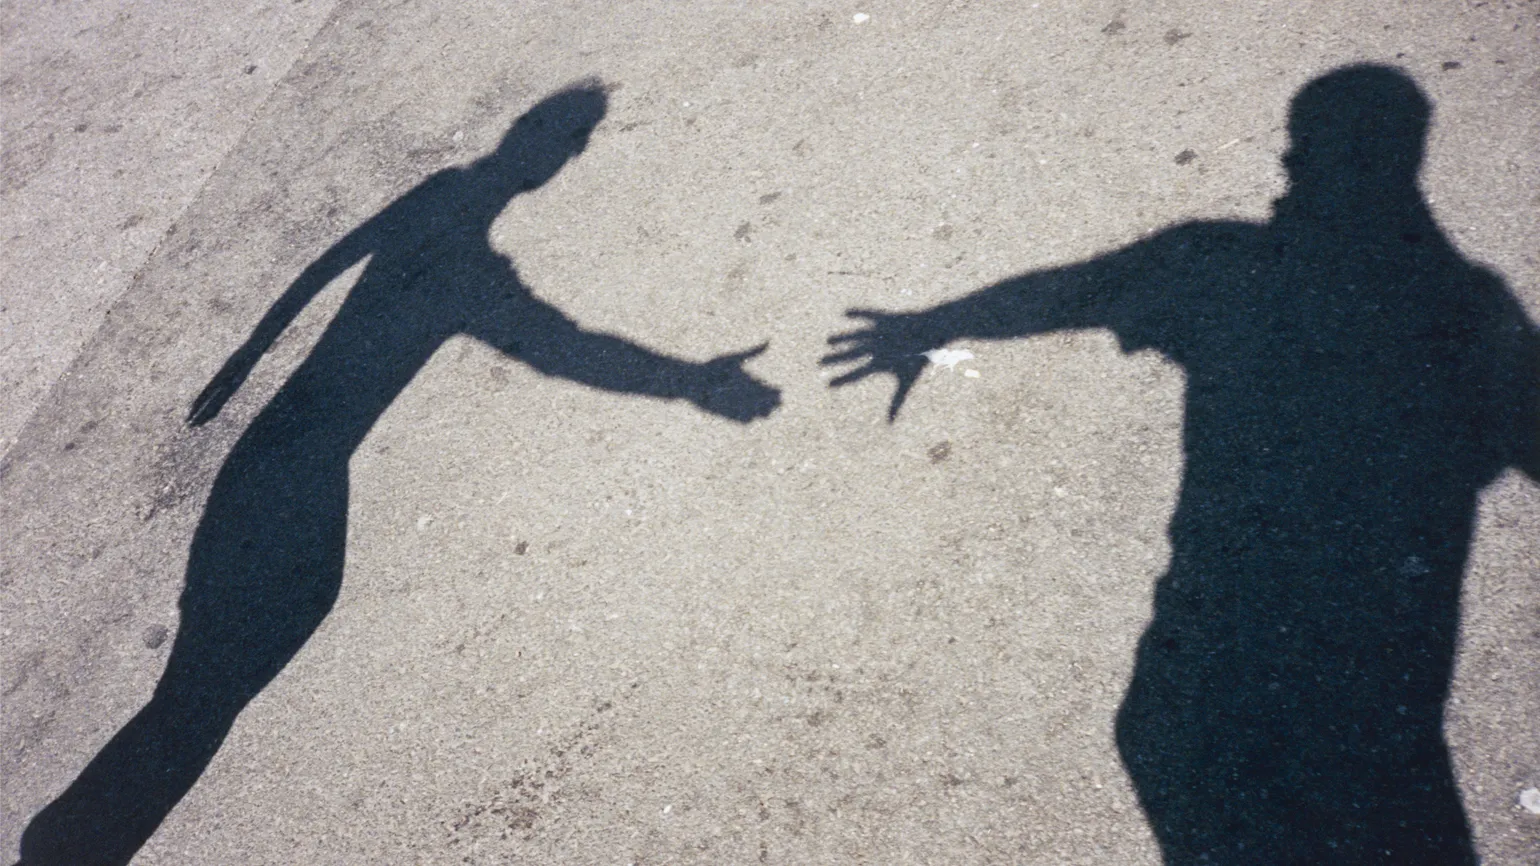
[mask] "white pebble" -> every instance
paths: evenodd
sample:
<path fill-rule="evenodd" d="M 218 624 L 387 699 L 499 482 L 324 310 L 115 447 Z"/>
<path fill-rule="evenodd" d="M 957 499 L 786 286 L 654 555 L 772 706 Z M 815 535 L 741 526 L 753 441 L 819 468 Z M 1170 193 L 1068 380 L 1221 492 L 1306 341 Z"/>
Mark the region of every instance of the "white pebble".
<path fill-rule="evenodd" d="M 865 13 L 855 13 L 852 17 L 853 23 L 858 25 L 863 24 L 870 20 L 870 16 Z"/>
<path fill-rule="evenodd" d="M 979 378 L 981 374 L 978 370 L 972 369 L 968 369 L 964 371 L 964 376 L 968 378 Z"/>
<path fill-rule="evenodd" d="M 930 363 L 938 368 L 944 367 L 951 371 L 959 362 L 975 359 L 974 353 L 965 349 L 949 349 L 943 348 L 930 350 L 922 353 Z"/>
<path fill-rule="evenodd" d="M 1540 789 L 1534 788 L 1528 788 L 1521 792 L 1519 796 L 1519 803 L 1525 810 L 1533 814 L 1540 815 Z"/>

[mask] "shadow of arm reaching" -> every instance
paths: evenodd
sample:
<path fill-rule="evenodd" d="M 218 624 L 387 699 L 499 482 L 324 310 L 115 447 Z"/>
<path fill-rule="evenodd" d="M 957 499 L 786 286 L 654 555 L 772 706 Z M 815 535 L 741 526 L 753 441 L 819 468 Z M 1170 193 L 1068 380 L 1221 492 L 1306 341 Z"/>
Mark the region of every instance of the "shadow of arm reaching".
<path fill-rule="evenodd" d="M 830 352 L 820 362 L 825 366 L 859 363 L 857 367 L 839 375 L 830 382 L 830 387 L 841 387 L 880 373 L 892 374 L 898 382 L 888 408 L 888 421 L 893 422 L 927 362 L 926 352 L 965 338 L 996 340 L 1023 337 L 1058 330 L 1113 326 L 1123 300 L 1151 281 L 1139 279 L 1136 263 L 1146 257 L 1143 244 L 1076 265 L 1024 274 L 924 311 L 901 313 L 864 309 L 849 309 L 847 316 L 866 321 L 867 325 L 829 337 Z"/>
<path fill-rule="evenodd" d="M 299 314 L 327 284 L 376 249 L 380 223 L 389 210 L 359 227 L 334 245 L 306 268 L 264 315 L 242 346 L 237 349 L 194 400 L 185 420 L 192 426 L 200 426 L 218 415 L 227 401 L 240 387 L 260 359 Z"/>
<path fill-rule="evenodd" d="M 743 352 L 725 354 L 700 364 L 663 355 L 614 335 L 584 330 L 554 307 L 530 297 L 527 309 L 517 317 L 516 331 L 470 334 L 546 375 L 564 378 L 599 390 L 668 399 L 687 399 L 704 411 L 744 424 L 768 415 L 780 404 L 780 391 L 759 381 L 743 369 L 743 364 L 767 350 L 768 342 Z"/>

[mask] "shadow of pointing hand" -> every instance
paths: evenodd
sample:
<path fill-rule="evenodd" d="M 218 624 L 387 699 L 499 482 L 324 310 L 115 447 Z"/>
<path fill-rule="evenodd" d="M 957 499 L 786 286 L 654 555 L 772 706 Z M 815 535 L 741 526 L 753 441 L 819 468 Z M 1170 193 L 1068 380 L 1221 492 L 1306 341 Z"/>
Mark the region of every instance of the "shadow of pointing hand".
<path fill-rule="evenodd" d="M 780 405 L 780 391 L 758 380 L 742 369 L 745 362 L 763 353 L 769 347 L 767 342 L 746 351 L 722 355 L 695 367 L 694 374 L 686 389 L 685 396 L 702 410 L 744 424 L 767 416 Z"/>
<path fill-rule="evenodd" d="M 937 325 L 935 316 L 923 313 L 889 313 L 866 309 L 847 310 L 847 317 L 866 320 L 870 323 L 864 327 L 831 336 L 828 341 L 833 350 L 820 361 L 823 366 L 862 362 L 859 366 L 836 377 L 830 383 L 830 387 L 841 387 L 880 373 L 892 374 L 897 381 L 888 412 L 888 422 L 892 423 L 927 362 L 924 352 L 943 346 L 949 339 Z"/>

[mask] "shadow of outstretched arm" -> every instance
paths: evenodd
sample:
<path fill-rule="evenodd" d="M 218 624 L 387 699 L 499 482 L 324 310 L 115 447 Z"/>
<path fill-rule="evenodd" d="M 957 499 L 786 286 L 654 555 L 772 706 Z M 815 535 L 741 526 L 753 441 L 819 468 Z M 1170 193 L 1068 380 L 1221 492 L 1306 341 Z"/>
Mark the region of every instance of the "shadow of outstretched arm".
<path fill-rule="evenodd" d="M 505 319 L 513 325 L 489 333 L 472 331 L 471 335 L 546 375 L 563 378 L 604 391 L 666 399 L 686 399 L 706 412 L 743 424 L 767 416 L 780 405 L 780 392 L 745 371 L 744 364 L 768 349 L 768 342 L 745 351 L 725 354 L 701 363 L 670 357 L 614 335 L 584 330 L 554 307 L 527 295 L 519 315 Z"/>
<path fill-rule="evenodd" d="M 892 424 L 927 363 L 925 353 L 961 339 L 1003 340 L 1060 330 L 1110 326 L 1116 322 L 1118 309 L 1148 281 L 1139 279 L 1137 263 L 1150 255 L 1147 242 L 1084 263 L 1020 275 L 927 310 L 906 313 L 854 308 L 846 316 L 867 322 L 861 327 L 836 334 L 827 339 L 832 351 L 821 360 L 822 366 L 857 365 L 831 380 L 830 387 L 842 387 L 878 374 L 891 374 L 897 381 L 888 409 L 888 421 Z"/>

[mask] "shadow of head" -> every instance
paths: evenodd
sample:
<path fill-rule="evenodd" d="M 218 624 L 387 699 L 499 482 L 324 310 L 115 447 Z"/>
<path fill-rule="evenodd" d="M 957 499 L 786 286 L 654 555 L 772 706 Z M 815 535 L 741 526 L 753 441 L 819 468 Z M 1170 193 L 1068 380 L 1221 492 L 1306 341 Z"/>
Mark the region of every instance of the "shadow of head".
<path fill-rule="evenodd" d="M 517 119 L 494 151 L 473 166 L 480 173 L 515 184 L 520 192 L 538 188 L 555 176 L 567 162 L 584 151 L 593 130 L 606 114 L 608 101 L 606 88 L 598 81 L 585 81 L 550 95 Z"/>
<path fill-rule="evenodd" d="M 1396 68 L 1376 65 L 1356 65 L 1336 70 L 1310 82 L 1292 100 L 1288 128 L 1292 145 L 1282 159 L 1290 180 L 1290 198 L 1315 202 L 1347 201 L 1361 213 L 1417 194 L 1415 182 L 1422 159 L 1431 104 L 1411 78 Z"/>

